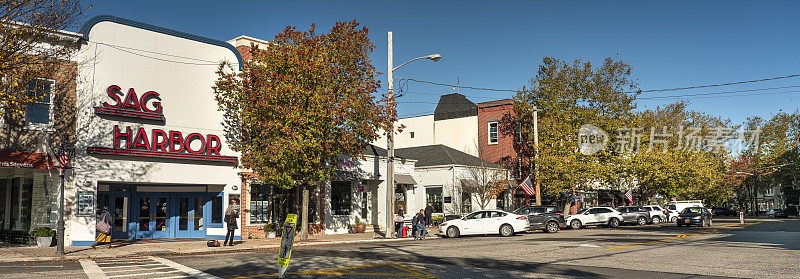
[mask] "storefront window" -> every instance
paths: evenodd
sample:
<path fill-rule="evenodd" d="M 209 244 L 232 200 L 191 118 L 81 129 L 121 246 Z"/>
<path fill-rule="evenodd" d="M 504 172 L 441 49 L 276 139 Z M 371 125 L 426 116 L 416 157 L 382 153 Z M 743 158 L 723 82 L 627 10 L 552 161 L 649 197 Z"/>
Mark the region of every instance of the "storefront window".
<path fill-rule="evenodd" d="M 471 195 L 468 193 L 462 193 L 462 213 L 464 214 L 472 212 L 472 206 Z"/>
<path fill-rule="evenodd" d="M 442 187 L 443 186 L 436 186 L 434 187 L 429 187 L 425 188 L 426 194 L 426 205 L 431 204 L 433 208 L 433 213 L 443 213 Z"/>
<path fill-rule="evenodd" d="M 252 184 L 250 187 L 250 224 L 263 223 L 267 223 L 270 219 L 269 201 L 271 186 L 273 185 Z"/>
<path fill-rule="evenodd" d="M 223 200 L 222 202 L 223 197 L 221 196 L 216 196 L 211 198 L 212 213 L 211 214 L 211 223 L 216 224 L 220 224 L 222 223 L 222 219 L 223 211 L 222 206 Z"/>
<path fill-rule="evenodd" d="M 395 193 L 394 210 L 395 214 L 399 209 L 402 204 L 404 210 L 404 214 L 409 214 L 409 208 L 407 207 L 406 200 L 407 200 L 406 195 L 406 191 L 407 187 L 406 184 L 396 184 L 395 187 Z"/>
<path fill-rule="evenodd" d="M 333 215 L 349 215 L 351 211 L 351 181 L 333 181 L 331 184 L 331 209 Z"/>

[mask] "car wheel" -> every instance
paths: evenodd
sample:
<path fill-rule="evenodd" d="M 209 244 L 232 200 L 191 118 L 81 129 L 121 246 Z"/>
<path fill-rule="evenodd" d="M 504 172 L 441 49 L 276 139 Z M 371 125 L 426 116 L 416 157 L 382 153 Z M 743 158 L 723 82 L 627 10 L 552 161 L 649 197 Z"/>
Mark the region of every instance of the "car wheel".
<path fill-rule="evenodd" d="M 609 227 L 614 228 L 618 227 L 619 225 L 619 220 L 616 218 L 611 218 L 608 223 Z"/>
<path fill-rule="evenodd" d="M 670 222 L 675 223 L 677 222 L 677 217 L 672 217 L 670 220 Z"/>
<path fill-rule="evenodd" d="M 645 217 L 639 217 L 637 220 L 638 225 L 643 226 L 647 224 L 647 221 Z"/>
<path fill-rule="evenodd" d="M 661 222 L 661 218 L 657 216 L 655 218 L 654 216 L 651 222 L 652 224 L 656 225 L 660 223 Z"/>
<path fill-rule="evenodd" d="M 499 231 L 502 236 L 506 237 L 510 236 L 514 234 L 514 231 L 512 226 L 507 224 L 505 224 L 501 226 Z"/>
<path fill-rule="evenodd" d="M 452 226 L 448 228 L 446 232 L 446 236 L 449 238 L 456 238 L 460 236 L 460 233 L 458 229 L 459 228 L 453 227 Z"/>
<path fill-rule="evenodd" d="M 582 222 L 579 220 L 572 220 L 570 223 L 570 227 L 573 229 L 580 229 L 582 226 Z"/>
<path fill-rule="evenodd" d="M 544 231 L 548 233 L 554 233 L 558 231 L 559 230 L 559 226 L 557 222 L 553 221 L 551 221 L 546 223 Z"/>

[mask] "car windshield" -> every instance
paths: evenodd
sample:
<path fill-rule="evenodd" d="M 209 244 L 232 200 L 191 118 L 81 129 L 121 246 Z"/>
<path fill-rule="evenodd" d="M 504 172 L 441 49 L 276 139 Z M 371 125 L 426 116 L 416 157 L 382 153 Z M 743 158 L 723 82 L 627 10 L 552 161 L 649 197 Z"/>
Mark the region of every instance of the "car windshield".
<path fill-rule="evenodd" d="M 674 205 L 669 205 L 668 208 L 670 210 L 676 210 L 676 206 Z"/>
<path fill-rule="evenodd" d="M 696 207 L 692 207 L 684 209 L 681 213 L 686 214 L 698 214 L 702 212 L 702 208 Z"/>

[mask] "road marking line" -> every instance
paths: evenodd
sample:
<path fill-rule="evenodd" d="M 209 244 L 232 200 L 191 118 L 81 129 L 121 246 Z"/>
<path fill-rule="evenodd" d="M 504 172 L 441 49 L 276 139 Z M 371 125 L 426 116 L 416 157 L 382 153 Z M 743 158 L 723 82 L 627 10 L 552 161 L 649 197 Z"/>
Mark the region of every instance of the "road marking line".
<path fill-rule="evenodd" d="M 106 279 L 108 278 L 94 261 L 90 260 L 81 260 L 79 261 L 84 271 L 89 279 Z"/>
<path fill-rule="evenodd" d="M 108 269 L 125 268 L 140 267 L 149 266 L 162 265 L 164 264 L 157 263 L 153 263 L 151 264 L 132 265 L 120 266 L 116 266 L 100 267 L 103 269 Z"/>
<path fill-rule="evenodd" d="M 181 272 L 177 270 L 174 271 L 160 271 L 144 273 L 127 274 L 117 275 L 112 275 L 107 277 L 110 278 L 117 278 L 135 276 L 150 275 L 157 274 L 161 274 L 172 273 Z"/>
<path fill-rule="evenodd" d="M 155 257 L 150 257 L 151 260 L 158 262 L 188 274 L 193 277 L 197 278 L 210 279 L 221 279 L 221 278 L 201 271 L 185 266 L 163 258 Z"/>
<path fill-rule="evenodd" d="M 416 278 L 438 278 L 437 276 L 420 270 L 403 265 L 392 263 L 382 263 L 376 264 L 354 266 L 322 269 L 291 272 L 286 272 L 286 274 L 303 275 L 323 275 L 346 276 L 376 276 L 393 277 Z M 368 272 L 346 271 L 348 270 L 375 267 L 379 267 L 382 266 L 390 266 L 409 273 Z M 277 276 L 277 273 L 272 273 L 270 274 L 258 274 L 233 277 L 234 279 L 238 279 L 262 277 L 270 277 Z"/>
<path fill-rule="evenodd" d="M 742 225 L 733 225 L 729 227 L 725 226 L 720 226 L 726 228 L 719 228 L 721 227 L 713 228 L 709 228 L 697 233 L 691 234 L 680 234 L 674 237 L 664 239 L 629 245 L 618 246 L 605 249 L 611 251 L 641 246 L 674 240 L 706 235 L 735 229 L 739 229 L 758 224 L 764 221 L 759 219 L 758 221 L 753 223 Z"/>
<path fill-rule="evenodd" d="M 140 268 L 124 270 L 106 271 L 104 272 L 109 273 L 130 272 L 145 271 L 153 270 L 168 269 L 174 269 L 171 267 L 160 267 L 156 268 Z"/>

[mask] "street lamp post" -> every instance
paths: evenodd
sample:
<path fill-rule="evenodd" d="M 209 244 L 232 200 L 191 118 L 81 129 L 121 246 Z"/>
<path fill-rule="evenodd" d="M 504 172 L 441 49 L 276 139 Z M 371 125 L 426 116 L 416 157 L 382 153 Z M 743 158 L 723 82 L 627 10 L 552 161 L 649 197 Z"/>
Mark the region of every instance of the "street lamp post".
<path fill-rule="evenodd" d="M 394 119 L 396 116 L 396 111 L 395 109 L 389 119 L 391 120 L 387 136 L 387 148 L 388 152 L 387 157 L 387 161 L 386 200 L 386 226 L 387 230 L 385 236 L 388 238 L 392 238 L 392 233 L 395 231 L 393 217 L 394 185 Z M 393 67 L 393 59 L 392 32 L 388 31 L 388 65 L 387 70 L 388 93 L 389 105 L 394 107 L 393 80 L 393 71 L 413 61 L 420 59 L 428 59 L 437 62 L 443 57 L 439 54 L 433 54 L 412 59 L 396 67 Z"/>
<path fill-rule="evenodd" d="M 63 140 L 59 149 L 59 153 L 56 157 L 59 162 L 59 176 L 61 180 L 61 183 L 59 191 L 59 208 L 57 226 L 57 254 L 61 256 L 65 255 L 64 249 L 65 235 L 65 223 L 64 218 L 65 208 L 65 176 L 66 170 L 70 168 L 69 163 L 74 154 L 74 149 L 68 140 Z"/>

